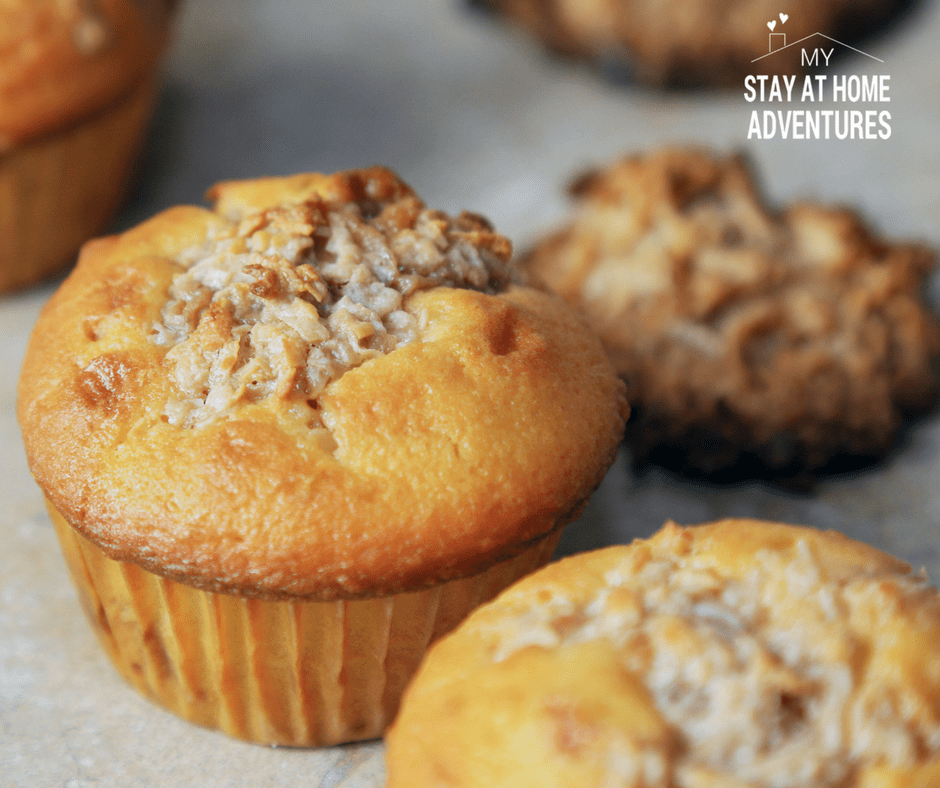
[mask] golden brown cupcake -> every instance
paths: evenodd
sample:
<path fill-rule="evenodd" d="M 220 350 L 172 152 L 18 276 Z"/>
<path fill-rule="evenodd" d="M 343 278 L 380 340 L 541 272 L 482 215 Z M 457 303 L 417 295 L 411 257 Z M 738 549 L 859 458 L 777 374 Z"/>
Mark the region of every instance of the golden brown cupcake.
<path fill-rule="evenodd" d="M 389 788 L 613 786 L 636 788 L 885 788 L 940 785 L 940 596 L 902 561 L 833 532 L 750 520 L 726 520 L 688 529 L 669 523 L 653 538 L 564 559 L 523 580 L 471 615 L 458 629 L 433 647 L 405 695 L 400 714 L 386 739 Z"/>
<path fill-rule="evenodd" d="M 628 157 L 581 179 L 573 189 L 578 203 L 572 222 L 537 245 L 527 260 L 532 271 L 586 314 L 628 386 L 628 398 L 634 409 L 627 435 L 639 463 L 652 459 L 685 472 L 713 474 L 730 468 L 786 476 L 816 471 L 835 457 L 876 458 L 892 447 L 901 418 L 932 408 L 937 396 L 940 321 L 923 294 L 934 265 L 934 253 L 921 245 L 882 240 L 850 210 L 800 202 L 778 212 L 768 208 L 744 159 L 692 148 L 677 148 Z"/>
<path fill-rule="evenodd" d="M 453 627 L 472 607 L 549 559 L 562 526 L 576 517 L 616 454 L 626 412 L 621 385 L 600 345 L 572 310 L 554 295 L 515 282 L 510 243 L 479 216 L 430 210 L 389 170 L 376 168 L 327 176 L 314 174 L 220 184 L 211 191 L 216 210 L 176 207 L 125 233 L 86 244 L 77 267 L 45 308 L 31 339 L 20 382 L 19 415 L 31 469 L 44 492 L 85 608 L 119 671 L 144 694 L 189 719 L 253 741 L 297 745 L 329 744 L 381 735 L 429 641 Z"/>
<path fill-rule="evenodd" d="M 31 283 L 70 261 L 82 242 L 104 229 L 114 215 L 126 188 L 155 97 L 155 73 L 167 41 L 174 0 L 4 0 L 0 5 L 0 292 Z"/>
<path fill-rule="evenodd" d="M 841 42 L 856 42 L 861 35 L 871 34 L 904 6 L 897 0 L 797 0 L 781 4 L 775 0 L 749 0 L 730 5 L 722 0 L 676 0 L 667 3 L 647 0 L 469 0 L 474 4 L 497 11 L 558 54 L 589 62 L 619 78 L 651 85 L 682 88 L 742 87 L 746 75 L 801 74 L 806 70 L 799 41 L 809 40 L 843 55 L 848 47 Z"/>

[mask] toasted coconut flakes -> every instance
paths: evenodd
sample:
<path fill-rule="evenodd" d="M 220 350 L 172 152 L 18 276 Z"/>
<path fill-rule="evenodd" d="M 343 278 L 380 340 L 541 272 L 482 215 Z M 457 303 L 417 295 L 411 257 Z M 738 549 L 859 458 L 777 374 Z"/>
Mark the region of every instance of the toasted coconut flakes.
<path fill-rule="evenodd" d="M 190 427 L 205 424 L 237 404 L 269 398 L 295 398 L 312 403 L 329 383 L 351 369 L 419 338 L 418 320 L 405 308 L 406 297 L 419 290 L 442 286 L 497 293 L 509 285 L 511 245 L 482 219 L 466 212 L 455 218 L 426 208 L 416 196 L 397 194 L 384 203 L 367 200 L 339 204 L 316 198 L 255 213 L 230 223 L 177 257 L 186 270 L 174 278 L 159 322 L 154 327 L 154 343 L 168 348 L 166 359 L 177 394 L 164 411 L 170 423 Z"/>
<path fill-rule="evenodd" d="M 924 752 L 940 752 L 940 719 L 902 683 L 866 675 L 867 644 L 900 609 L 918 606 L 931 590 L 922 577 L 862 574 L 842 582 L 827 581 L 808 545 L 801 541 L 795 558 L 769 552 L 754 557 L 761 570 L 733 580 L 679 558 L 659 557 L 607 574 L 607 587 L 583 604 L 559 596 L 493 625 L 499 640 L 492 659 L 500 662 L 527 647 L 555 648 L 599 638 L 609 639 L 618 648 L 624 668 L 644 681 L 660 714 L 675 728 L 681 743 L 673 762 L 675 788 L 731 784 L 762 788 L 843 788 L 854 784 L 859 768 L 879 764 L 901 767 L 919 764 Z M 856 634 L 852 622 L 864 620 L 873 615 L 871 630 Z"/>

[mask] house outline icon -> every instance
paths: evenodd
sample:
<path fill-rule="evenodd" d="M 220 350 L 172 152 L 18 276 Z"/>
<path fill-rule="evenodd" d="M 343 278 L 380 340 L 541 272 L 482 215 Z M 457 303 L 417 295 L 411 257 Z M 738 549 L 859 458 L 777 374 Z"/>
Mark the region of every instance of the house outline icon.
<path fill-rule="evenodd" d="M 769 35 L 769 42 L 768 55 L 778 50 L 786 47 L 786 33 L 781 32 L 777 33 L 771 32 Z M 782 39 L 782 45 L 775 47 L 774 44 L 774 39 Z"/>
<path fill-rule="evenodd" d="M 789 48 L 796 46 L 809 39 L 818 36 L 840 45 L 865 56 L 880 63 L 884 63 L 884 61 L 863 51 L 831 37 L 820 32 L 815 32 L 804 37 L 790 44 L 776 48 L 771 51 L 752 60 L 751 62 L 755 63 L 765 58 L 769 57 Z"/>

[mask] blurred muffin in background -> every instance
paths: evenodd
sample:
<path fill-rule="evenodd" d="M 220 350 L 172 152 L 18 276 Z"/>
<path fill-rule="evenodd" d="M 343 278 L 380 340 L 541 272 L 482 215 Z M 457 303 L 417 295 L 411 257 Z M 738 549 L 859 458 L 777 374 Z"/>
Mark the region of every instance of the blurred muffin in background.
<path fill-rule="evenodd" d="M 510 19 L 558 54 L 592 62 L 614 77 L 650 85 L 685 88 L 738 86 L 747 74 L 794 74 L 803 72 L 801 47 L 791 45 L 815 33 L 855 42 L 894 15 L 903 4 L 897 0 L 829 0 L 821 3 L 808 0 L 784 3 L 768 0 L 727 3 L 716 0 L 687 0 L 667 3 L 649 0 L 472 0 L 472 4 L 493 10 Z"/>
<path fill-rule="evenodd" d="M 0 5 L 0 292 L 32 283 L 69 262 L 83 241 L 103 230 L 114 215 L 125 192 L 156 95 L 155 75 L 169 36 L 174 0 L 1 0 Z"/>
<path fill-rule="evenodd" d="M 934 253 L 921 245 L 881 240 L 851 210 L 798 202 L 777 213 L 766 206 L 745 159 L 693 148 L 679 148 L 632 156 L 581 178 L 572 188 L 578 204 L 574 218 L 566 227 L 536 245 L 525 260 L 529 270 L 583 311 L 602 340 L 626 385 L 633 413 L 626 433 L 638 464 L 651 460 L 693 475 L 726 472 L 794 478 L 818 470 L 836 457 L 877 458 L 890 450 L 902 418 L 929 410 L 937 400 L 940 321 L 924 298 L 925 285 L 935 265 Z"/>

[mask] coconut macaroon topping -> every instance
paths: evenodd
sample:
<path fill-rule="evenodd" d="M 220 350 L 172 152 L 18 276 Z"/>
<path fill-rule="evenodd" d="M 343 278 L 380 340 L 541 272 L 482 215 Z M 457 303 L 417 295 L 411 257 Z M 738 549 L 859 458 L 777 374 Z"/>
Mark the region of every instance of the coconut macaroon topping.
<path fill-rule="evenodd" d="M 313 403 L 326 385 L 351 369 L 419 338 L 421 317 L 408 311 L 408 296 L 418 291 L 442 286 L 496 293 L 510 283 L 511 244 L 479 216 L 464 212 L 455 218 L 429 208 L 400 181 L 391 193 L 370 194 L 368 181 L 352 201 L 338 201 L 318 197 L 238 217 L 210 232 L 204 243 L 186 250 L 177 260 L 186 270 L 175 276 L 153 340 L 170 348 L 165 358 L 180 396 L 168 404 L 166 415 L 172 424 L 195 426 L 207 422 L 240 401 L 258 401 L 269 397 L 292 398 Z"/>
<path fill-rule="evenodd" d="M 755 555 L 752 571 L 734 580 L 694 557 L 669 556 L 638 548 L 606 575 L 606 588 L 578 602 L 558 596 L 490 623 L 489 631 L 499 633 L 493 661 L 503 662 L 529 647 L 562 649 L 601 639 L 611 642 L 625 671 L 642 680 L 656 709 L 673 731 L 668 747 L 650 742 L 633 764 L 642 763 L 646 784 L 690 788 L 730 784 L 752 788 L 815 788 L 855 786 L 858 769 L 870 766 L 908 767 L 940 749 L 940 723 L 896 664 L 880 651 L 898 647 L 891 621 L 902 611 L 937 608 L 936 593 L 922 578 L 879 567 L 839 581 L 829 579 L 808 541 L 798 541 L 794 558 L 767 549 Z"/>

